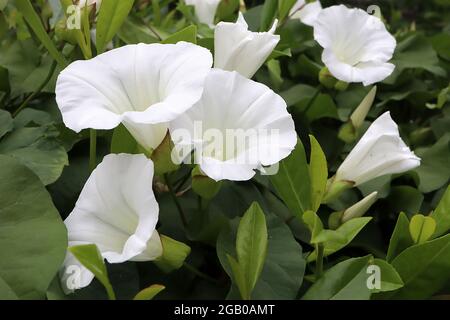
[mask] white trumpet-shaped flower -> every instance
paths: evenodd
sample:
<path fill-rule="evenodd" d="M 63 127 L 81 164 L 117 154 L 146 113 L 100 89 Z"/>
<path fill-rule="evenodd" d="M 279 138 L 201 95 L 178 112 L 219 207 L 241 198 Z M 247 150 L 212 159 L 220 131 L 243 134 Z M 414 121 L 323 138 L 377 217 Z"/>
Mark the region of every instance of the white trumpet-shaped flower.
<path fill-rule="evenodd" d="M 210 25 L 213 25 L 216 12 L 219 4 L 221 0 L 185 0 L 185 3 L 188 5 L 194 6 L 196 16 L 199 21 L 199 22 Z"/>
<path fill-rule="evenodd" d="M 349 9 L 343 5 L 339 5 L 323 9 L 319 15 L 314 26 L 314 38 L 324 49 L 322 55 L 322 60 L 334 77 L 342 81 L 349 82 L 361 82 L 366 86 L 383 80 L 393 73 L 395 66 L 387 62 L 392 58 L 396 45 L 396 40 L 386 29 L 384 24 L 379 18 L 375 17 L 360 9 Z"/>
<path fill-rule="evenodd" d="M 236 71 L 250 79 L 263 64 L 272 52 L 280 40 L 280 36 L 274 34 L 277 24 L 276 20 L 271 29 L 267 32 L 252 32 L 248 30 L 248 26 L 241 12 L 236 23 L 220 22 L 215 29 L 215 44 L 214 67 L 229 71 Z"/>
<path fill-rule="evenodd" d="M 337 171 L 335 181 L 351 181 L 356 186 L 383 175 L 403 173 L 419 166 L 421 160 L 406 145 L 400 137 L 398 128 L 396 124 L 392 119 L 388 111 L 375 120 L 341 165 Z"/>
<path fill-rule="evenodd" d="M 289 15 L 291 19 L 299 19 L 303 23 L 310 26 L 313 26 L 318 16 L 322 10 L 322 7 L 320 1 L 316 1 L 308 3 L 304 0 L 298 0 L 290 10 Z"/>
<path fill-rule="evenodd" d="M 196 45 L 184 42 L 173 44 L 142 44 L 125 46 L 102 54 L 90 60 L 73 62 L 59 75 L 56 86 L 56 100 L 62 114 L 65 125 L 76 132 L 86 128 L 101 129 L 112 129 L 122 122 L 140 144 L 146 149 L 155 148 L 160 144 L 166 134 L 169 122 L 191 107 L 201 97 L 204 80 L 212 65 L 212 56 L 208 50 Z"/>
<path fill-rule="evenodd" d="M 68 247 L 85 244 L 96 244 L 103 258 L 112 263 L 119 263 L 127 261 L 147 261 L 157 259 L 162 253 L 162 247 L 159 235 L 155 228 L 158 220 L 159 208 L 154 196 L 152 185 L 154 170 L 152 161 L 148 159 L 143 155 L 131 155 L 125 154 L 115 155 L 111 154 L 105 157 L 103 161 L 93 172 L 86 183 L 72 212 L 65 221 L 68 232 Z M 80 265 L 74 256 L 68 252 L 61 275 L 62 285 L 66 292 L 87 286 L 92 280 L 94 276 L 90 271 Z M 72 283 L 68 282 L 73 274 L 80 277 Z"/>
<path fill-rule="evenodd" d="M 191 149 L 195 149 L 194 156 L 202 171 L 211 178 L 217 181 L 225 179 L 239 181 L 251 179 L 255 175 L 255 170 L 275 164 L 290 154 L 296 145 L 297 139 L 293 120 L 287 109 L 285 101 L 266 86 L 246 78 L 235 72 L 224 71 L 219 69 L 213 69 L 208 76 L 205 83 L 205 88 L 201 100 L 191 109 L 171 123 L 171 136 L 177 148 L 187 146 L 188 151 L 183 154 L 188 154 Z"/>

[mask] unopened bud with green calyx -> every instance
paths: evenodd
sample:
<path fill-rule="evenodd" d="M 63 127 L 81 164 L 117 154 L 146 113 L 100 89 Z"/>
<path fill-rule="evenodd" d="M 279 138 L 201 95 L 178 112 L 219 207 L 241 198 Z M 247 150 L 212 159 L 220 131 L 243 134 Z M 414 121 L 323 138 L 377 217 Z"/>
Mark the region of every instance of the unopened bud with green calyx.
<path fill-rule="evenodd" d="M 198 166 L 193 169 L 192 174 L 192 190 L 203 198 L 208 199 L 212 199 L 219 191 L 221 187 L 221 181 L 216 181 L 210 178 L 204 174 Z"/>
<path fill-rule="evenodd" d="M 339 131 L 338 136 L 341 140 L 347 143 L 352 143 L 357 139 L 359 131 L 363 124 L 373 104 L 376 94 L 377 88 L 375 85 L 364 98 L 358 106 L 354 111 L 350 117 L 348 122 L 343 125 L 342 126 Z"/>
<path fill-rule="evenodd" d="M 335 212 L 330 215 L 328 220 L 328 224 L 329 228 L 335 230 L 345 223 L 352 219 L 356 218 L 361 217 L 369 210 L 372 205 L 376 202 L 378 193 L 377 192 L 373 192 L 355 204 L 345 210 Z"/>
<path fill-rule="evenodd" d="M 361 217 L 364 215 L 377 200 L 377 198 L 378 192 L 373 192 L 355 204 L 348 208 L 343 212 L 342 220 L 342 224 L 354 218 Z"/>
<path fill-rule="evenodd" d="M 327 67 L 324 67 L 320 70 L 319 75 L 319 82 L 325 87 L 329 89 L 333 89 L 338 81 L 330 72 Z"/>
<path fill-rule="evenodd" d="M 172 156 L 172 152 L 174 145 L 171 139 L 169 132 L 167 132 L 166 136 L 159 146 L 151 153 L 151 159 L 154 163 L 155 173 L 157 175 L 161 175 L 170 172 L 178 170 L 179 165 L 178 161 L 173 162 Z"/>
<path fill-rule="evenodd" d="M 352 143 L 356 140 L 358 136 L 358 132 L 354 125 L 349 121 L 345 123 L 344 123 L 339 130 L 338 134 L 338 138 L 348 144 Z"/>
<path fill-rule="evenodd" d="M 323 204 L 329 203 L 339 198 L 340 195 L 345 191 L 352 188 L 354 186 L 354 182 L 350 181 L 341 180 L 337 180 L 336 181 L 335 176 L 328 180 L 327 185 L 326 191 L 324 197 L 322 201 Z"/>

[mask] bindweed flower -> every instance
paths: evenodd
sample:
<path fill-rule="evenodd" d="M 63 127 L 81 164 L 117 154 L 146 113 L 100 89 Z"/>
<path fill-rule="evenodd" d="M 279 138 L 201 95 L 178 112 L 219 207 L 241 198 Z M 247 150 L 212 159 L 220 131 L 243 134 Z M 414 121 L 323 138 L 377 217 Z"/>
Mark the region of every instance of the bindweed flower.
<path fill-rule="evenodd" d="M 305 2 L 305 0 L 298 0 L 291 9 L 288 16 L 292 19 L 299 19 L 303 23 L 310 26 L 313 26 L 318 16 L 322 10 L 322 7 L 320 1 L 316 1 L 308 3 Z"/>
<path fill-rule="evenodd" d="M 171 123 L 170 132 L 176 147 L 177 157 L 184 158 L 194 148 L 196 161 L 203 173 L 216 181 L 225 179 L 239 181 L 251 179 L 255 173 L 255 169 L 275 164 L 290 154 L 296 145 L 297 137 L 291 115 L 287 111 L 286 102 L 278 95 L 264 85 L 248 79 L 235 72 L 224 71 L 219 69 L 213 69 L 206 79 L 204 92 L 200 101 L 191 109 Z M 184 155 L 180 155 L 180 149 Z"/>
<path fill-rule="evenodd" d="M 197 19 L 202 23 L 207 24 L 211 26 L 214 24 L 214 20 L 217 9 L 219 4 L 221 0 L 185 0 L 185 3 L 188 5 L 194 6 Z"/>
<path fill-rule="evenodd" d="M 378 18 L 370 15 L 366 12 L 360 9 L 349 9 L 343 5 L 339 5 L 323 9 L 319 15 L 314 26 L 314 38 L 324 49 L 322 55 L 322 60 L 334 77 L 345 82 L 361 82 L 366 86 L 383 80 L 393 73 L 395 66 L 387 62 L 392 58 L 396 45 L 396 40 L 386 29 L 382 21 Z"/>
<path fill-rule="evenodd" d="M 236 71 L 247 78 L 251 78 L 264 63 L 276 46 L 280 40 L 280 36 L 274 34 L 278 22 L 276 20 L 271 29 L 267 32 L 252 32 L 248 30 L 248 26 L 241 12 L 236 23 L 220 22 L 215 29 L 215 44 L 214 67 L 229 71 Z"/>
<path fill-rule="evenodd" d="M 112 129 L 122 122 L 138 142 L 147 150 L 156 148 L 165 137 L 168 127 L 167 123 L 184 112 L 200 99 L 203 89 L 204 80 L 212 65 L 212 57 L 209 51 L 196 45 L 184 42 L 173 44 L 142 44 L 125 46 L 102 54 L 90 60 L 72 62 L 58 77 L 55 91 L 57 103 L 61 111 L 65 125 L 69 128 L 77 132 L 87 128 L 100 129 Z"/>
<path fill-rule="evenodd" d="M 375 120 L 341 165 L 338 169 L 335 178 L 335 182 L 344 181 L 352 182 L 356 186 L 373 179 L 384 175 L 402 173 L 415 168 L 419 166 L 421 161 L 406 145 L 400 137 L 398 128 L 396 124 L 392 119 L 388 111 Z"/>
<path fill-rule="evenodd" d="M 152 189 L 153 171 L 153 163 L 143 155 L 131 155 L 125 154 L 115 155 L 111 154 L 105 157 L 103 161 L 93 172 L 86 183 L 72 212 L 65 221 L 68 232 L 68 247 L 85 244 L 96 244 L 103 258 L 112 263 L 119 263 L 127 261 L 147 261 L 156 259 L 163 253 L 159 235 L 155 228 L 158 220 L 159 208 Z M 73 255 L 68 252 L 61 275 L 61 282 L 66 293 L 87 286 L 92 280 L 94 275 L 80 264 Z M 75 268 L 79 268 L 79 280 L 71 284 L 67 282 Z"/>

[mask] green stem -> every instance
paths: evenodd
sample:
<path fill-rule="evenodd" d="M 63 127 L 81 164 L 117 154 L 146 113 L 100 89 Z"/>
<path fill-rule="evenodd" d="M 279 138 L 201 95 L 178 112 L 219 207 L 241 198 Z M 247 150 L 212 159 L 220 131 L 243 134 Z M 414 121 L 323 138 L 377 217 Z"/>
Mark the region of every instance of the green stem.
<path fill-rule="evenodd" d="M 116 296 L 112 286 L 110 285 L 109 285 L 105 286 L 105 287 L 108 297 L 109 300 L 116 300 Z"/>
<path fill-rule="evenodd" d="M 180 203 L 179 202 L 177 197 L 171 184 L 167 174 L 164 174 L 164 179 L 168 188 L 172 198 L 179 212 L 183 226 L 186 227 L 187 227 L 187 219 L 185 214 Z"/>
<path fill-rule="evenodd" d="M 49 72 L 47 76 L 42 83 L 34 93 L 30 94 L 14 113 L 13 115 L 14 117 L 27 106 L 30 101 L 43 90 L 48 83 L 51 79 L 55 71 L 57 64 L 58 64 L 56 60 L 54 60 L 49 70 Z"/>
<path fill-rule="evenodd" d="M 184 262 L 183 265 L 185 268 L 194 274 L 203 279 L 207 281 L 211 282 L 215 284 L 220 284 L 220 281 L 219 281 L 208 275 L 202 272 L 193 266 L 189 264 L 186 262 Z"/>
<path fill-rule="evenodd" d="M 96 152 L 97 142 L 97 133 L 95 129 L 90 129 L 90 154 L 89 163 L 90 171 L 92 172 L 95 168 L 97 164 L 97 156 Z"/>
<path fill-rule="evenodd" d="M 317 245 L 316 246 L 317 255 L 316 258 L 316 266 L 315 275 L 316 281 L 322 276 L 323 270 L 323 264 L 324 250 L 324 246 L 323 244 L 319 244 Z"/>

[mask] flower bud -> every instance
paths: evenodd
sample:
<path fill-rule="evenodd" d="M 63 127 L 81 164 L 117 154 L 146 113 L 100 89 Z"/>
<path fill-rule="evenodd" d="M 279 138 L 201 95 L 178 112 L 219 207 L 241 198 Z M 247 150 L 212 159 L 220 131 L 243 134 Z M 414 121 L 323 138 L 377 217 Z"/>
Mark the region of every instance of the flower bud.
<path fill-rule="evenodd" d="M 329 89 L 335 88 L 334 87 L 338 81 L 330 72 L 327 67 L 324 67 L 320 70 L 319 75 L 319 82 L 325 87 Z"/>
<path fill-rule="evenodd" d="M 348 208 L 344 211 L 341 219 L 341 223 L 344 223 L 354 218 L 360 217 L 363 216 L 376 201 L 377 199 L 378 192 L 373 192 L 352 206 Z"/>

